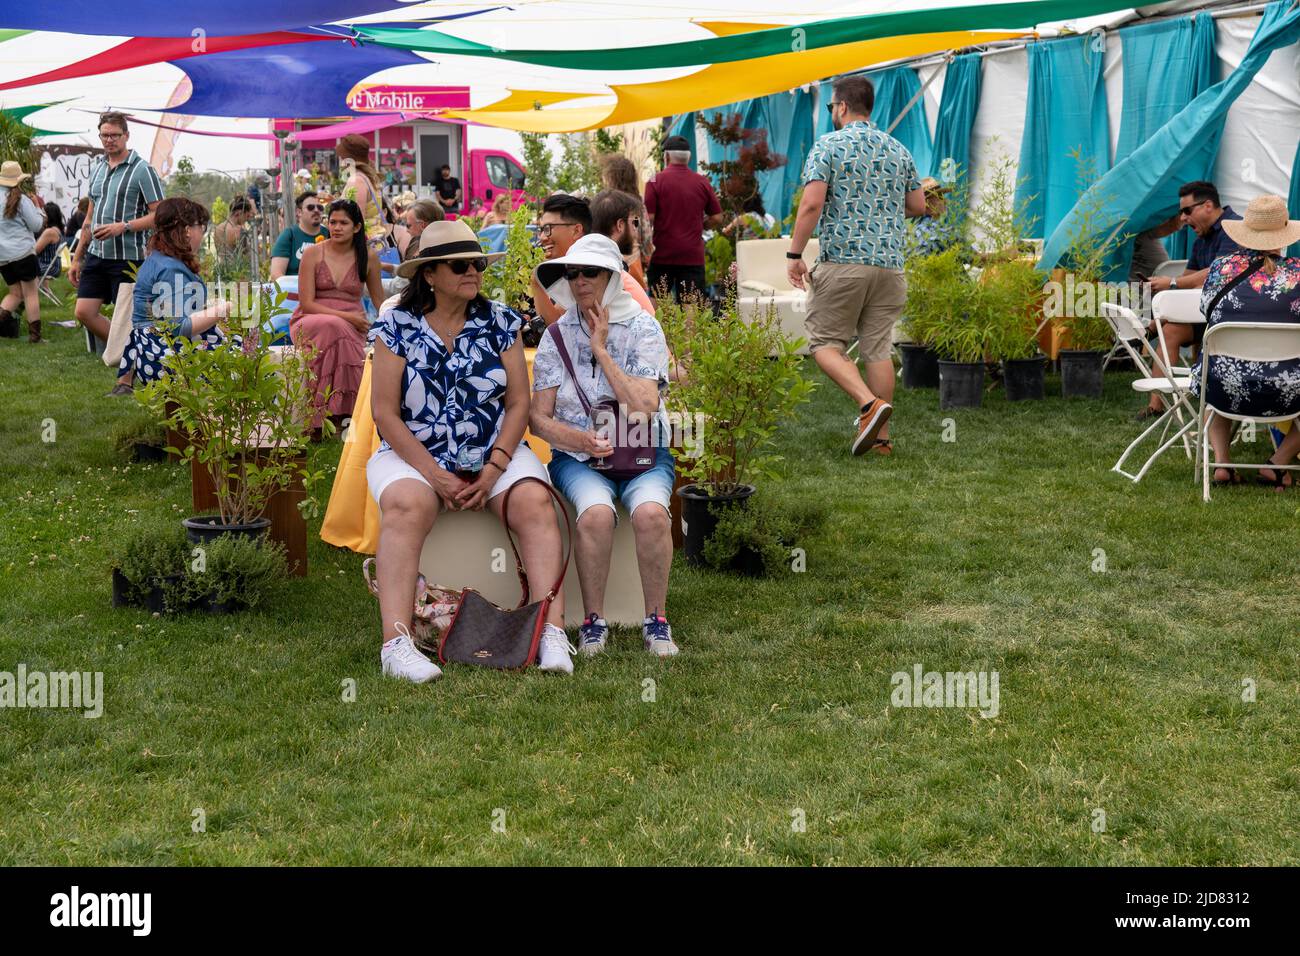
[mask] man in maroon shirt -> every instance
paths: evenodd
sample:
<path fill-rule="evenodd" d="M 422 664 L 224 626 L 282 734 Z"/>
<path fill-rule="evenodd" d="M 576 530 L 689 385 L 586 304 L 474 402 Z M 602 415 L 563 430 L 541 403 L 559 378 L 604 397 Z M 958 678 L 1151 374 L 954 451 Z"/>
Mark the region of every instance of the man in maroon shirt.
<path fill-rule="evenodd" d="M 646 184 L 645 205 L 653 225 L 653 251 L 647 278 L 652 295 L 659 293 L 661 285 L 666 286 L 677 301 L 691 289 L 702 291 L 705 286 L 705 251 L 702 230 L 720 228 L 724 218 L 718 198 L 707 177 L 689 169 L 690 147 L 684 136 L 673 136 L 665 140 L 665 168 Z"/>

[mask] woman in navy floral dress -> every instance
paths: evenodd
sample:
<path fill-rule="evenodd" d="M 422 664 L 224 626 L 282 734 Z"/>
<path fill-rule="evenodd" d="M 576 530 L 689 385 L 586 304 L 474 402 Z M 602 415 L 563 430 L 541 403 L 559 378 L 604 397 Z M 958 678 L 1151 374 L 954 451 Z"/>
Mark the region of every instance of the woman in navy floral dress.
<path fill-rule="evenodd" d="M 481 293 L 484 269 L 495 256 L 485 256 L 473 231 L 462 221 L 431 222 L 421 235 L 418 256 L 399 265 L 398 274 L 410 280 L 396 307 L 384 312 L 377 323 L 372 375 L 372 411 L 382 443 L 367 465 L 368 486 L 382 513 L 376 565 L 384 643 L 380 654 L 384 673 L 417 682 L 432 681 L 442 672 L 410 642 L 412 603 L 421 549 L 438 516 L 445 511 L 489 508 L 500 517 L 504 491 L 525 477 L 547 481 L 546 468 L 522 440 L 530 412 L 530 387 L 520 332 L 522 318 L 502 304 L 487 300 Z M 550 493 L 531 481 L 512 493 L 509 514 L 530 584 L 530 601 L 541 600 L 562 566 L 561 538 Z M 571 674 L 570 646 L 563 630 L 563 593 L 553 600 L 540 642 L 540 669 Z"/>
<path fill-rule="evenodd" d="M 1285 200 L 1267 194 L 1252 200 L 1242 221 L 1223 221 L 1224 230 L 1245 252 L 1219 257 L 1211 265 L 1203 287 L 1201 306 L 1203 312 L 1232 280 L 1258 264 L 1258 268 L 1224 295 L 1207 319 L 1207 331 L 1220 323 L 1269 322 L 1300 324 L 1300 258 L 1283 257 L 1285 247 L 1300 239 L 1300 222 L 1288 220 Z M 1266 418 L 1300 414 L 1300 360 L 1258 362 L 1213 355 L 1206 376 L 1206 404 L 1236 415 Z M 1213 475 L 1215 484 L 1237 483 L 1241 478 L 1228 466 L 1232 420 L 1215 415 L 1206 430 L 1219 466 Z M 1300 450 L 1300 430 L 1295 423 L 1270 460 L 1277 465 L 1289 464 Z M 1284 488 L 1292 485 L 1291 472 L 1261 468 L 1260 483 Z M 1201 360 L 1191 370 L 1190 391 L 1199 396 L 1201 367 Z"/>

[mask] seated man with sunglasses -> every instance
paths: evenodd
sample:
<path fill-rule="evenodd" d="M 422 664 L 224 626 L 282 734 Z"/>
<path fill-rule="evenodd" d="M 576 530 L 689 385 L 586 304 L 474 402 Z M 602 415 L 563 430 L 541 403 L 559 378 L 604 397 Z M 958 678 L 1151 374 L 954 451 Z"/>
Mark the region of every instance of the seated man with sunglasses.
<path fill-rule="evenodd" d="M 1218 258 L 1240 252 L 1240 248 L 1223 229 L 1222 222 L 1242 219 L 1230 207 L 1221 205 L 1219 192 L 1213 183 L 1202 181 L 1185 183 L 1179 190 L 1179 219 L 1197 234 L 1183 274 L 1176 277 L 1154 277 L 1149 281 L 1152 294 L 1171 289 L 1198 289 L 1203 286 L 1212 264 Z M 1178 359 L 1179 350 L 1185 345 L 1201 343 L 1205 326 L 1163 322 L 1163 333 L 1168 353 L 1167 364 L 1173 366 L 1181 364 Z M 1137 416 L 1138 421 L 1156 417 L 1164 411 L 1159 391 L 1152 391 L 1148 407 Z M 1154 337 L 1156 331 L 1153 325 L 1151 332 Z"/>
<path fill-rule="evenodd" d="M 270 279 L 274 281 L 286 275 L 297 277 L 304 249 L 329 238 L 328 232 L 322 225 L 323 205 L 315 192 L 305 192 L 295 199 L 297 223 L 283 230 L 274 243 L 271 253 Z"/>
<path fill-rule="evenodd" d="M 617 517 L 614 500 L 620 499 L 631 516 L 644 602 L 643 647 L 653 655 L 666 657 L 678 654 L 666 615 L 666 598 L 672 555 L 670 508 L 675 472 L 661 395 L 668 383 L 668 351 L 661 325 L 624 289 L 623 262 L 617 245 L 605 235 L 589 235 L 576 241 L 563 257 L 538 265 L 533 280 L 565 311 L 541 340 L 533 365 L 532 432 L 553 447 L 549 470 L 553 484 L 572 504 L 577 517 L 574 551 L 584 608 L 578 651 L 587 657 L 604 651 L 609 630 L 602 613 Z M 579 388 L 599 418 L 603 402 L 617 401 L 629 433 L 648 428 L 655 455 L 648 469 L 630 477 L 613 477 L 602 472 L 602 460 L 613 454 L 613 445 L 586 410 Z M 569 356 L 566 364 L 553 336 L 558 333 Z"/>

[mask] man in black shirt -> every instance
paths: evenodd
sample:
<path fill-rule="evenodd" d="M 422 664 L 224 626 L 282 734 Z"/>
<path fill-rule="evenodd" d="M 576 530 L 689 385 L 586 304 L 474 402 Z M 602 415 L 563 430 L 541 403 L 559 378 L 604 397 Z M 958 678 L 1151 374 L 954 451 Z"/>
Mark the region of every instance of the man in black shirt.
<path fill-rule="evenodd" d="M 439 178 L 436 187 L 438 200 L 445 212 L 454 212 L 461 206 L 462 189 L 460 181 L 451 175 L 451 167 L 445 164 L 441 167 Z"/>
<path fill-rule="evenodd" d="M 1179 190 L 1179 216 L 1197 235 L 1183 275 L 1175 277 L 1153 277 L 1150 282 L 1152 294 L 1171 289 L 1198 289 L 1202 287 L 1212 262 L 1217 258 L 1241 251 L 1239 246 L 1226 234 L 1221 225 L 1222 220 L 1240 220 L 1241 216 L 1228 207 L 1221 205 L 1219 192 L 1213 183 L 1202 181 L 1185 183 Z M 1204 333 L 1204 325 L 1166 322 L 1162 324 L 1167 353 L 1166 362 L 1171 367 L 1177 365 L 1181 346 L 1194 343 L 1199 345 Z M 1137 417 L 1138 422 L 1158 415 L 1164 410 L 1159 391 L 1152 391 L 1148 406 Z"/>

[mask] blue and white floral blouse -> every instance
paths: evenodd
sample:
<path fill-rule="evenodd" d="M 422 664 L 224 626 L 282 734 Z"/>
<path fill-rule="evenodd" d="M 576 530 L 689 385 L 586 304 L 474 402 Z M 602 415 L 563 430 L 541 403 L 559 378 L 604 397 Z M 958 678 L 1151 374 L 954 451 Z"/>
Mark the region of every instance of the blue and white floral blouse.
<path fill-rule="evenodd" d="M 1215 407 L 1239 415 L 1265 417 L 1290 415 L 1300 412 L 1300 361 L 1260 362 L 1240 360 L 1223 356 L 1213 356 L 1207 377 L 1207 401 Z M 1278 258 L 1274 276 L 1258 271 L 1232 289 L 1207 318 L 1207 330 L 1220 323 L 1243 322 L 1300 323 L 1300 258 Z M 1203 311 L 1227 283 L 1247 269 L 1253 260 L 1249 254 L 1237 253 L 1214 259 L 1204 284 L 1201 305 Z M 1201 364 L 1199 360 L 1191 372 L 1190 391 L 1199 395 Z"/>
<path fill-rule="evenodd" d="M 375 327 L 377 339 L 406 362 L 403 372 L 401 411 L 402 421 L 442 467 L 452 471 L 462 468 L 478 470 L 498 436 L 503 419 L 507 379 L 501 356 L 516 341 L 523 319 L 506 306 L 480 298 L 469 303 L 465 325 L 454 343 L 454 352 L 450 354 L 422 316 L 395 309 L 384 311 Z M 384 440 L 381 450 L 392 447 Z"/>

